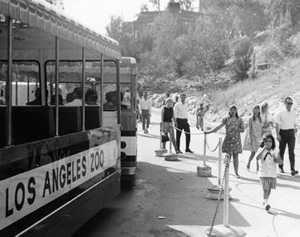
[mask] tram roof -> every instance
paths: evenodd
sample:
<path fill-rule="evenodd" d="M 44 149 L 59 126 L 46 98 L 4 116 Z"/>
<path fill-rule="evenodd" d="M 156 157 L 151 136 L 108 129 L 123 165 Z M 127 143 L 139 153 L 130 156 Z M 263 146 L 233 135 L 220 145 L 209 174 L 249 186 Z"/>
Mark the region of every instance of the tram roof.
<path fill-rule="evenodd" d="M 0 14 L 6 17 L 10 17 L 21 22 L 29 27 L 36 28 L 58 37 L 89 49 L 98 51 L 109 57 L 121 59 L 121 54 L 118 42 L 93 30 L 92 30 L 77 20 L 73 19 L 69 16 L 46 2 L 43 2 L 39 0 L 0 0 Z M 0 19 L 0 27 L 1 25 L 1 17 Z"/>

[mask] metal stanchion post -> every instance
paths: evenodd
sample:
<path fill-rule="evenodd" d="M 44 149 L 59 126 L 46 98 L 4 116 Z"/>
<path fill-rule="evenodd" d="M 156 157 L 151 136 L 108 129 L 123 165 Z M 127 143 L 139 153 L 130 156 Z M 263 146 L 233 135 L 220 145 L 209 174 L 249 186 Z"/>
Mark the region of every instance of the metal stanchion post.
<path fill-rule="evenodd" d="M 207 139 L 207 135 L 208 134 L 204 133 L 204 145 L 203 150 L 204 148 L 203 153 L 203 167 L 198 166 L 197 169 L 197 175 L 201 177 L 210 177 L 212 176 L 211 171 L 211 167 L 207 166 L 206 163 L 206 155 Z"/>
<path fill-rule="evenodd" d="M 229 225 L 229 164 L 227 165 L 226 163 L 226 165 L 228 168 L 226 168 L 225 177 L 224 197 L 223 216 L 223 225 L 226 227 L 230 226 Z"/>
<path fill-rule="evenodd" d="M 224 198 L 224 191 L 222 188 L 222 183 L 221 185 L 222 179 L 221 175 L 222 163 L 222 147 L 221 149 L 222 143 L 222 138 L 219 138 L 219 149 L 218 166 L 218 185 L 214 185 L 213 187 L 209 188 L 208 189 L 209 192 L 207 196 L 208 199 L 217 200 L 220 198 L 222 201 Z"/>
<path fill-rule="evenodd" d="M 246 236 L 246 233 L 242 230 L 236 227 L 232 226 L 229 225 L 229 165 L 230 159 L 228 155 L 226 155 L 225 162 L 225 170 L 224 179 L 225 177 L 224 184 L 224 197 L 223 218 L 223 225 L 219 225 L 215 226 L 212 224 L 211 228 L 209 228 L 206 232 L 207 236 L 210 237 L 229 237 L 227 236 L 234 237 L 242 237 Z"/>
<path fill-rule="evenodd" d="M 167 150 L 162 147 L 162 135 L 161 137 L 162 129 L 162 123 L 160 123 L 160 129 L 159 133 L 160 133 L 159 145 L 160 149 L 156 150 L 155 149 L 155 153 L 157 157 L 162 157 L 165 152 L 166 154 Z"/>
<path fill-rule="evenodd" d="M 206 153 L 207 139 L 207 135 L 205 132 L 204 137 L 204 146 L 203 150 L 204 148 L 203 153 L 203 166 L 206 166 Z"/>
<path fill-rule="evenodd" d="M 168 152 L 162 155 L 164 156 L 166 161 L 178 161 L 178 159 L 177 155 L 172 153 L 172 139 L 170 136 L 169 145 L 169 152 Z"/>
<path fill-rule="evenodd" d="M 221 185 L 221 178 L 222 162 L 222 138 L 219 138 L 219 152 L 218 167 L 218 185 Z"/>

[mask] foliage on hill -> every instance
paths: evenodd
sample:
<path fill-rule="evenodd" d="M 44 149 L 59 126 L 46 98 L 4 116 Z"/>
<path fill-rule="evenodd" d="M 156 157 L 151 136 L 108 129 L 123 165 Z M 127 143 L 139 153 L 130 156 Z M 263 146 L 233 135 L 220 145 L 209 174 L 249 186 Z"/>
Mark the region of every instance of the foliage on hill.
<path fill-rule="evenodd" d="M 299 30 L 300 2 L 295 0 L 202 0 L 203 13 L 195 23 L 183 28 L 179 23 L 177 12 L 172 8 L 159 14 L 153 22 L 153 27 L 143 31 L 135 32 L 131 26 L 123 21 L 121 17 L 112 17 L 111 22 L 107 27 L 108 35 L 120 42 L 123 55 L 135 57 L 139 63 L 139 78 L 141 83 L 151 91 L 157 93 L 164 91 L 184 91 L 189 90 L 193 92 L 222 88 L 226 88 L 240 81 L 252 80 L 258 76 L 260 68 L 278 67 L 289 58 L 298 57 L 299 51 L 296 43 L 292 40 Z M 262 31 L 265 37 L 261 40 Z"/>

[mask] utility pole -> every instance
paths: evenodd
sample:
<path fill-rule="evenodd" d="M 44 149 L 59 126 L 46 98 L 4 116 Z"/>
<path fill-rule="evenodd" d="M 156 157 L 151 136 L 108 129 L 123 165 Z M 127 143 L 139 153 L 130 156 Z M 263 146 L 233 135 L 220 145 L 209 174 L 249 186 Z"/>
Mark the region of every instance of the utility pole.
<path fill-rule="evenodd" d="M 160 0 L 158 0 L 158 11 L 160 11 Z"/>

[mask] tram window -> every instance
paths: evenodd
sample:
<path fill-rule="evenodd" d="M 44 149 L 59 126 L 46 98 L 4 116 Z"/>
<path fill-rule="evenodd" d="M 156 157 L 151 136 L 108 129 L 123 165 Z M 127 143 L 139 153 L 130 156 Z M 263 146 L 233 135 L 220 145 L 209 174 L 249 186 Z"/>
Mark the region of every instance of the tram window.
<path fill-rule="evenodd" d="M 104 85 L 103 86 L 104 97 L 103 99 L 104 103 L 103 106 L 103 110 L 108 111 L 110 111 L 117 110 L 118 106 L 116 85 L 114 84 L 106 84 Z"/>
<path fill-rule="evenodd" d="M 39 66 L 38 62 L 34 61 L 13 61 L 12 68 L 12 105 L 25 105 L 29 102 L 35 100 L 35 92 L 39 85 L 39 77 L 40 73 Z M 1 93 L 1 98 L 5 99 L 5 93 L 7 70 L 7 61 L 0 61 L 0 71 Z"/>
<path fill-rule="evenodd" d="M 121 90 L 121 103 L 122 107 L 120 108 L 125 109 L 131 109 L 131 91 L 130 89 L 131 87 L 129 83 L 125 83 L 127 84 L 121 84 L 120 88 Z"/>

